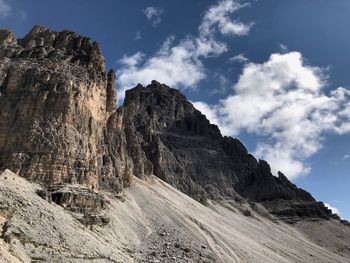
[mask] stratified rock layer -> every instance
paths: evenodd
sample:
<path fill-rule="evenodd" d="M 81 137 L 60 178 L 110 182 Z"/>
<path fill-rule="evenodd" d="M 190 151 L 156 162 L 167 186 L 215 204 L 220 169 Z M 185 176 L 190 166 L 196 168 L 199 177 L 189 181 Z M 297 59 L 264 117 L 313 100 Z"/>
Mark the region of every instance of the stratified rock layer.
<path fill-rule="evenodd" d="M 123 169 L 123 157 L 118 155 L 117 151 L 111 153 L 110 149 L 122 144 L 123 136 L 106 141 L 108 136 L 107 122 L 115 110 L 115 104 L 116 96 L 114 71 L 106 74 L 104 60 L 97 42 L 92 43 L 89 39 L 68 31 L 56 32 L 37 26 L 23 38 L 16 41 L 11 32 L 6 30 L 0 31 L 0 169 L 8 168 L 32 181 L 40 182 L 45 185 L 55 185 L 65 183 L 74 183 L 83 184 L 93 188 L 104 188 L 116 192 L 121 192 L 124 183 L 128 185 L 131 173 Z M 118 126 L 113 132 L 118 133 Z"/>

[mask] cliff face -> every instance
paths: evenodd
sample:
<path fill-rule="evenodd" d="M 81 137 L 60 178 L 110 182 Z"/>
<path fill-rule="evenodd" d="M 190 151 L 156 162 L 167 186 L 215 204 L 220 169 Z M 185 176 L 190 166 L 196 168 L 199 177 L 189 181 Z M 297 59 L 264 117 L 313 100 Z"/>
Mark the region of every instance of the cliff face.
<path fill-rule="evenodd" d="M 147 88 L 140 85 L 127 92 L 123 106 L 116 110 L 115 76 L 113 71 L 106 73 L 104 59 L 98 44 L 69 31 L 56 32 L 40 27 L 36 27 L 24 38 L 16 40 L 10 31 L 4 30 L 0 32 L 0 170 L 9 169 L 30 180 L 41 183 L 50 192 L 61 193 L 55 186 L 69 183 L 68 191 L 61 194 L 66 198 L 55 198 L 56 202 L 63 205 L 65 199 L 73 208 L 72 198 L 78 200 L 80 191 L 71 190 L 73 185 L 83 185 L 90 188 L 106 190 L 117 194 L 130 184 L 132 174 L 143 179 L 153 174 L 185 193 L 199 201 L 227 199 L 236 200 L 246 199 L 252 202 L 260 202 L 274 214 L 288 220 L 304 217 L 325 218 L 336 217 L 321 203 L 316 203 L 310 194 L 290 183 L 282 173 L 277 177 L 272 175 L 268 164 L 253 157 L 239 140 L 222 136 L 217 126 L 213 125 L 178 91 L 154 81 Z"/>
<path fill-rule="evenodd" d="M 165 181 L 175 186 L 183 192 L 199 200 L 203 200 L 207 198 L 217 199 L 219 197 L 235 197 L 236 193 L 234 187 L 243 178 L 255 170 L 258 164 L 254 157 L 249 154 L 245 148 L 237 139 L 222 137 L 218 127 L 209 123 L 205 116 L 195 109 L 179 91 L 153 81 L 151 85 L 144 87 L 140 85 L 131 90 L 127 91 L 123 108 L 125 113 L 124 123 L 127 134 L 140 144 L 145 157 L 151 165 L 154 174 Z"/>
<path fill-rule="evenodd" d="M 320 202 L 316 202 L 314 198 L 307 192 L 298 188 L 293 184 L 281 173 L 276 177 L 272 175 L 269 164 L 262 160 L 256 160 L 238 139 L 222 136 L 217 126 L 212 124 L 178 91 L 158 82 L 154 81 L 146 87 L 140 85 L 131 90 L 127 91 L 123 107 L 124 115 L 124 126 L 128 139 L 130 156 L 134 158 L 135 163 L 141 162 L 148 168 L 138 170 L 137 176 L 146 176 L 152 172 L 158 177 L 197 200 L 203 202 L 208 199 L 216 200 L 227 199 L 239 200 L 243 198 L 253 202 L 260 202 L 273 214 L 290 222 L 294 222 L 302 218 L 339 218 L 335 215 Z M 134 154 L 137 147 L 137 154 Z"/>
<path fill-rule="evenodd" d="M 104 185 L 117 192 L 122 190 L 124 180 L 127 185 L 131 174 L 120 173 L 121 158 L 110 152 L 111 145 L 115 147 L 122 143 L 123 136 L 119 136 L 117 140 L 106 142 L 107 131 L 106 126 L 109 118 L 115 111 L 115 79 L 113 71 L 106 74 L 104 60 L 98 44 L 69 31 L 64 31 L 59 33 L 37 26 L 23 38 L 16 40 L 10 31 L 0 31 L 0 168 L 7 168 L 33 181 L 40 182 L 46 185 L 54 185 L 64 183 L 73 183 L 84 184 L 96 189 Z"/>

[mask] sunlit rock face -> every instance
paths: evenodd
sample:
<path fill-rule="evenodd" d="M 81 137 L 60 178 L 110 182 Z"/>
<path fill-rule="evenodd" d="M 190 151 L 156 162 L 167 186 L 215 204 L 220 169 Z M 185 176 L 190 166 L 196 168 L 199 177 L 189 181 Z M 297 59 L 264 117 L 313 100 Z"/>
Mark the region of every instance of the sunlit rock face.
<path fill-rule="evenodd" d="M 6 30 L 0 31 L 0 148 L 0 167 L 10 169 L 31 180 L 46 184 L 75 183 L 84 184 L 93 188 L 106 187 L 115 191 L 121 191 L 124 179 L 127 184 L 130 176 L 121 168 L 122 164 L 121 158 L 116 152 L 111 154 L 105 140 L 108 136 L 107 121 L 116 110 L 115 103 L 116 97 L 113 71 L 106 75 L 104 59 L 97 43 L 93 43 L 87 38 L 68 31 L 56 32 L 37 26 L 23 38 L 16 40 L 11 32 Z M 119 136 L 118 140 L 110 141 L 115 147 L 121 143 L 123 136 Z"/>

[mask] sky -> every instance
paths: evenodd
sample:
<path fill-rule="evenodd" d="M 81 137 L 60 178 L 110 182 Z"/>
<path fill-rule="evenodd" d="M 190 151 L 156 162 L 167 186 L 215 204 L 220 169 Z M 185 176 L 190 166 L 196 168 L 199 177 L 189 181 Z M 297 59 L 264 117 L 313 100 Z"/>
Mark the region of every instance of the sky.
<path fill-rule="evenodd" d="M 22 37 L 35 25 L 41 25 L 57 31 L 68 29 L 90 37 L 100 43 L 106 59 L 107 68 L 113 68 L 117 73 L 118 103 L 122 104 L 125 90 L 140 84 L 147 85 L 153 79 L 181 90 L 195 106 L 205 114 L 211 122 L 219 126 L 223 134 L 239 138 L 256 157 L 268 161 L 274 174 L 281 171 L 299 187 L 306 189 L 318 200 L 323 201 L 344 219 L 350 219 L 350 112 L 350 36 L 348 32 L 350 21 L 350 0 L 295 0 L 291 1 L 269 0 L 240 1 L 236 0 L 127 0 L 108 0 L 94 1 L 90 0 L 60 1 L 34 0 L 0 0 L 0 28 L 10 28 L 18 38 Z"/>

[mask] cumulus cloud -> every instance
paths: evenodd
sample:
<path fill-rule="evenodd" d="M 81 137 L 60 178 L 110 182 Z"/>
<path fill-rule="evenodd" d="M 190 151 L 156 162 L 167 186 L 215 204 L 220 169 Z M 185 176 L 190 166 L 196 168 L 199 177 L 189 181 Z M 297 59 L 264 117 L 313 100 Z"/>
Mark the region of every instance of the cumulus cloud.
<path fill-rule="evenodd" d="M 238 61 L 244 64 L 242 72 L 232 89 L 232 94 L 223 99 L 216 105 L 210 105 L 203 102 L 194 102 L 195 107 L 202 111 L 213 123 L 218 125 L 224 135 L 238 136 L 242 131 L 255 135 L 258 140 L 254 153 L 256 157 L 267 160 L 271 165 L 273 173 L 281 171 L 291 179 L 306 174 L 311 170 L 306 160 L 322 148 L 324 136 L 328 133 L 344 134 L 350 132 L 350 91 L 341 87 L 326 93 L 327 78 L 324 69 L 309 65 L 300 52 L 289 52 L 286 46 L 280 45 L 281 53 L 272 54 L 265 63 L 257 63 L 249 62 L 243 54 L 233 57 L 231 61 Z M 232 14 L 247 5 L 234 0 L 223 0 L 212 6 L 206 11 L 198 28 L 198 34 L 178 40 L 171 36 L 166 39 L 158 51 L 150 57 L 140 51 L 132 55 L 126 56 L 119 60 L 120 67 L 117 82 L 119 88 L 120 100 L 124 100 L 124 91 L 140 83 L 145 85 L 154 79 L 178 88 L 195 89 L 198 83 L 205 78 L 207 73 L 203 62 L 206 58 L 220 55 L 228 50 L 227 44 L 218 39 L 218 34 L 234 36 L 241 36 L 247 34 L 253 24 L 246 24 L 232 18 Z"/>
<path fill-rule="evenodd" d="M 119 62 L 121 66 L 118 70 L 119 74 L 117 81 L 119 89 L 119 101 L 124 99 L 125 90 L 132 88 L 139 83 L 144 84 L 150 83 L 151 80 L 155 79 L 159 81 L 178 88 L 182 88 L 195 89 L 199 81 L 206 77 L 206 71 L 203 63 L 203 59 L 218 56 L 228 49 L 226 44 L 220 41 L 215 37 L 214 32 L 218 31 L 223 34 L 240 35 L 248 33 L 251 25 L 247 25 L 243 31 L 244 24 L 230 19 L 230 15 L 244 6 L 236 3 L 234 0 L 224 0 L 209 8 L 204 15 L 203 19 L 198 29 L 198 35 L 194 36 L 188 36 L 178 41 L 172 36 L 167 38 L 160 49 L 154 55 L 147 57 L 141 52 L 129 56 L 125 56 Z M 233 29 L 235 23 L 239 24 L 241 29 Z M 223 21 L 229 23 L 228 29 L 223 26 Z M 213 18 L 214 12 L 217 16 L 221 16 L 221 19 Z"/>
<path fill-rule="evenodd" d="M 125 56 L 121 59 L 118 61 L 122 64 L 127 67 L 132 68 L 134 67 L 142 61 L 144 56 L 145 56 L 142 52 L 138 52 L 131 56 Z"/>
<path fill-rule="evenodd" d="M 325 206 L 332 211 L 333 214 L 335 214 L 339 215 L 340 214 L 339 209 L 338 209 L 335 207 L 334 207 L 327 203 L 324 203 Z"/>
<path fill-rule="evenodd" d="M 163 45 L 161 49 L 153 56 L 145 60 L 145 55 L 139 52 L 129 57 L 125 57 L 119 61 L 122 66 L 119 70 L 118 84 L 120 88 L 120 98 L 122 101 L 125 90 L 132 88 L 138 83 L 146 84 L 155 79 L 161 82 L 166 83 L 171 86 L 175 86 L 179 87 L 184 86 L 188 88 L 193 88 L 199 81 L 205 77 L 203 65 L 199 58 L 222 52 L 225 48 L 224 46 L 220 46 L 216 43 L 209 43 L 211 42 L 202 43 L 197 39 L 189 39 L 183 40 L 176 45 L 171 45 L 174 40 L 171 36 Z"/>
<path fill-rule="evenodd" d="M 233 88 L 233 94 L 222 100 L 219 105 L 208 106 L 206 110 L 210 112 L 209 116 L 215 116 L 214 120 L 227 134 L 236 136 L 244 131 L 258 136 L 264 143 L 258 143 L 254 154 L 259 158 L 267 160 L 271 165 L 273 172 L 282 171 L 291 179 L 308 173 L 311 168 L 304 162 L 321 148 L 324 134 L 329 132 L 341 134 L 349 131 L 349 114 L 350 108 L 349 99 L 350 91 L 340 87 L 327 94 L 324 90 L 326 85 L 326 76 L 320 68 L 307 65 L 300 52 L 290 52 L 285 54 L 273 54 L 267 62 L 261 64 L 255 63 L 249 63 L 244 66 L 242 73 Z"/>
<path fill-rule="evenodd" d="M 156 26 L 161 23 L 162 20 L 161 15 L 163 12 L 163 10 L 162 9 L 151 6 L 144 9 L 143 12 L 148 20 L 151 22 L 153 26 Z"/>
<path fill-rule="evenodd" d="M 10 5 L 7 4 L 4 0 L 0 0 L 0 18 L 4 18 L 10 15 L 11 11 L 11 9 Z"/>
<path fill-rule="evenodd" d="M 230 58 L 229 57 L 229 62 L 234 63 L 236 62 L 241 63 L 245 63 L 249 61 L 249 59 L 247 57 L 246 58 L 244 54 L 239 54 L 234 56 Z"/>

